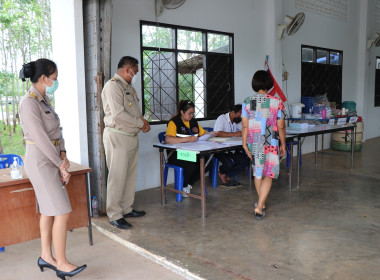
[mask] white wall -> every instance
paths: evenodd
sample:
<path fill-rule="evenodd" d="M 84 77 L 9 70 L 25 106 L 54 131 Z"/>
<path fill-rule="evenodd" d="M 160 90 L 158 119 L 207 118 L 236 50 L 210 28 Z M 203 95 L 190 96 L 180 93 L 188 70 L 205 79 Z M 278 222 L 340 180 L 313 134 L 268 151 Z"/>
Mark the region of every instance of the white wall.
<path fill-rule="evenodd" d="M 301 44 L 340 50 L 343 50 L 343 83 L 342 88 L 343 100 L 351 100 L 355 101 L 356 97 L 357 65 L 357 53 L 358 20 L 358 1 L 350 0 L 349 17 L 347 22 L 337 20 L 324 16 L 308 12 L 305 12 L 305 20 L 303 24 L 296 34 L 289 36 L 285 35 L 282 41 L 282 48 L 283 62 L 289 73 L 288 87 L 289 103 L 300 102 L 301 98 L 300 86 L 301 84 Z M 293 16 L 301 11 L 295 8 L 294 0 L 285 0 L 283 6 L 283 14 Z"/>
<path fill-rule="evenodd" d="M 267 32 L 266 18 L 272 18 L 272 25 L 275 25 L 274 12 L 280 13 L 279 7 L 275 8 L 275 0 L 266 1 L 254 0 L 241 0 L 237 1 L 223 0 L 191 0 L 184 3 L 178 10 L 164 10 L 163 14 L 158 18 L 159 22 L 205 29 L 234 33 L 235 59 L 235 102 L 240 103 L 253 92 L 251 88 L 251 80 L 255 71 L 263 67 L 266 54 L 270 54 L 270 63 L 274 63 L 274 55 L 280 56 L 280 50 L 274 43 L 275 30 L 269 36 Z M 139 20 L 155 21 L 154 0 L 119 0 L 113 2 L 112 51 L 112 72 L 116 71 L 118 60 L 125 55 L 134 56 L 140 60 L 140 35 Z M 158 186 L 160 184 L 159 177 L 159 151 L 151 146 L 157 142 L 158 133 L 166 130 L 166 125 L 152 125 L 151 131 L 146 134 L 140 133 L 140 149 L 137 188 L 139 190 Z M 202 121 L 201 126 L 213 126 L 214 121 Z M 141 93 L 141 79 L 136 86 L 137 92 Z M 149 169 L 149 176 L 144 175 Z"/>
<path fill-rule="evenodd" d="M 158 22 L 234 33 L 235 55 L 235 103 L 242 102 L 245 97 L 253 93 L 250 85 L 252 76 L 256 70 L 263 68 L 265 56 L 269 54 L 269 65 L 277 80 L 281 86 L 282 62 L 289 73 L 289 79 L 287 83 L 282 83 L 283 90 L 287 92 L 289 104 L 300 101 L 301 95 L 301 44 L 343 50 L 343 101 L 356 101 L 358 113 L 364 117 L 366 138 L 380 136 L 380 126 L 378 121 L 380 114 L 380 108 L 373 108 L 374 64 L 376 55 L 380 55 L 380 48 L 372 48 L 369 56 L 365 49 L 363 39 L 367 35 L 371 21 L 365 19 L 374 0 L 365 0 L 359 1 L 349 0 L 349 16 L 346 22 L 307 12 L 305 22 L 298 32 L 291 36 L 287 36 L 281 41 L 276 38 L 276 25 L 282 23 L 283 15 L 293 16 L 300 11 L 295 9 L 295 0 L 268 0 L 264 1 L 256 0 L 241 0 L 237 1 L 223 0 L 192 0 L 184 3 L 178 10 L 164 10 L 163 14 L 158 18 Z M 130 55 L 140 59 L 140 39 L 139 20 L 155 21 L 154 0 L 113 0 L 112 72 L 116 71 L 117 61 L 124 55 Z M 166 125 L 153 125 L 150 133 L 140 135 L 140 149 L 137 190 L 159 186 L 158 151 L 151 146 L 157 141 L 157 134 L 166 129 Z M 305 140 L 302 153 L 314 151 L 314 138 Z M 213 126 L 214 121 L 205 121 L 200 124 L 206 126 Z M 136 84 L 136 90 L 141 94 L 141 80 Z M 330 137 L 326 136 L 324 144 L 325 148 L 329 146 Z M 374 130 L 369 131 L 369 126 L 375 126 Z M 149 176 L 144 176 L 146 170 L 149 170 Z M 372 66 L 368 66 L 368 62 L 372 62 Z"/>
<path fill-rule="evenodd" d="M 296 102 L 300 102 L 301 94 L 301 56 L 300 52 L 302 44 L 315 46 L 332 49 L 343 50 L 342 101 L 355 101 L 357 106 L 357 111 L 359 115 L 363 116 L 365 125 L 364 135 L 364 139 L 380 136 L 380 132 L 379 123 L 377 122 L 376 131 L 370 131 L 369 128 L 380 117 L 379 110 L 373 110 L 373 90 L 367 86 L 374 86 L 374 80 L 368 79 L 368 73 L 374 77 L 374 72 L 368 72 L 368 53 L 365 48 L 367 30 L 372 23 L 367 19 L 368 9 L 368 0 L 359 1 L 349 0 L 349 15 L 347 21 L 336 20 L 322 15 L 318 15 L 310 12 L 305 12 L 305 19 L 304 23 L 297 33 L 291 36 L 286 36 L 282 41 L 282 58 L 285 66 L 289 73 L 289 79 L 287 83 L 287 91 L 289 98 L 288 105 Z M 301 11 L 296 9 L 294 0 L 283 0 L 283 14 L 293 16 Z M 314 150 L 314 139 L 307 138 L 303 146 L 303 152 L 310 152 Z M 329 147 L 331 137 L 327 136 L 324 142 L 324 148 Z M 282 87 L 285 88 L 285 82 Z"/>
<path fill-rule="evenodd" d="M 365 130 L 367 138 L 379 137 L 380 133 L 380 107 L 374 107 L 375 78 L 376 60 L 376 56 L 380 56 L 380 47 L 375 47 L 373 45 L 369 52 L 367 50 L 366 63 L 367 68 L 366 75 L 366 86 L 365 95 L 366 105 L 367 111 L 365 121 Z M 367 31 L 367 35 L 366 39 L 375 39 L 375 32 L 380 32 L 380 30 L 376 30 L 374 27 L 374 13 L 375 9 L 374 0 L 370 0 L 368 3 L 368 11 L 367 23 L 369 27 Z"/>
<path fill-rule="evenodd" d="M 53 60 L 57 63 L 58 69 L 58 73 L 59 87 L 55 95 L 56 104 L 55 107 L 57 112 L 60 117 L 67 153 L 69 160 L 88 166 L 87 124 L 86 117 L 86 99 L 84 65 L 84 48 L 83 33 L 82 0 L 76 0 L 64 1 L 56 0 L 51 0 Z"/>

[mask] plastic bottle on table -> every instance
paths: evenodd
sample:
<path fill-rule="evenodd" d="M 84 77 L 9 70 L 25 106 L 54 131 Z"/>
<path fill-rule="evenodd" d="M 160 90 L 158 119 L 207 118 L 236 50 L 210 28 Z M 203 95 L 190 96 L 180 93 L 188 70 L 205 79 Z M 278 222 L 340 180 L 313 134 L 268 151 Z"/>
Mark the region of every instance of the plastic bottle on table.
<path fill-rule="evenodd" d="M 326 119 L 326 111 L 324 108 L 321 113 L 322 117 L 322 119 Z"/>
<path fill-rule="evenodd" d="M 98 202 L 96 197 L 95 195 L 92 199 L 92 213 L 94 218 L 100 217 L 99 216 Z"/>
<path fill-rule="evenodd" d="M 11 167 L 11 178 L 14 179 L 18 179 L 22 178 L 21 168 L 22 167 L 18 164 L 16 156 L 15 158 L 14 156 L 14 161 Z"/>

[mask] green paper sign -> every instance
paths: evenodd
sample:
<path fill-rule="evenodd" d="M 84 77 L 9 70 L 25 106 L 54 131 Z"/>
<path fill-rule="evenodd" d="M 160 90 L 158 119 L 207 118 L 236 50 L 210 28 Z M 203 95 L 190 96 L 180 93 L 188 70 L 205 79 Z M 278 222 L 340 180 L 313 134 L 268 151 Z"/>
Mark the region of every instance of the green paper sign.
<path fill-rule="evenodd" d="M 177 150 L 177 159 L 182 160 L 196 162 L 197 160 L 196 156 L 196 152 L 194 151 L 181 150 Z"/>

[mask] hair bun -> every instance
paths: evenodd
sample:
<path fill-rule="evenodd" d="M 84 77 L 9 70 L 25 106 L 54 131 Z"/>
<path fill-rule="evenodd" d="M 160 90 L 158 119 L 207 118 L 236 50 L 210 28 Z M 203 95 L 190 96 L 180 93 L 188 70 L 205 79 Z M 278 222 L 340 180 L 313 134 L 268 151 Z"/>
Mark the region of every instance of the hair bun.
<path fill-rule="evenodd" d="M 25 81 L 27 77 L 28 78 L 32 78 L 34 76 L 35 72 L 35 62 L 33 61 L 23 65 L 22 69 L 20 70 L 19 77 L 23 81 Z"/>

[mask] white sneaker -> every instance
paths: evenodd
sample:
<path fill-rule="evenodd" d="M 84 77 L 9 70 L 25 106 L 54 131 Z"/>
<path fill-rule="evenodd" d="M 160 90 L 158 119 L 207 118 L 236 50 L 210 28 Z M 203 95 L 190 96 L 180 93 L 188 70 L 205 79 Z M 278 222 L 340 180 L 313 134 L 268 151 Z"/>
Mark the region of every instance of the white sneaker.
<path fill-rule="evenodd" d="M 187 187 L 183 188 L 183 192 L 187 193 L 191 193 L 190 192 L 192 188 L 192 186 L 188 184 Z M 190 197 L 188 195 L 184 195 L 183 193 L 183 197 Z"/>

